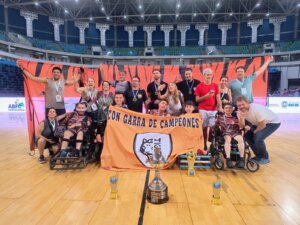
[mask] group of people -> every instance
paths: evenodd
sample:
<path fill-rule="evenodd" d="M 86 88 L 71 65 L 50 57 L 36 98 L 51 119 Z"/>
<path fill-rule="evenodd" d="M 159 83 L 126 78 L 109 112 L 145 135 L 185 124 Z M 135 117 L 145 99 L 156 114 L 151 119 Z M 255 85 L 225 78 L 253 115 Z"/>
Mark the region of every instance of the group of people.
<path fill-rule="evenodd" d="M 108 81 L 104 76 L 101 91 L 96 88 L 94 79 L 89 77 L 84 87 L 79 85 L 79 77 L 74 76 L 73 80 L 67 80 L 61 79 L 62 70 L 57 66 L 52 69 L 53 78 L 44 78 L 36 77 L 23 68 L 21 68 L 26 77 L 34 81 L 46 84 L 45 95 L 45 103 L 46 119 L 40 124 L 38 137 L 39 159 L 41 163 L 45 163 L 44 151 L 45 147 L 51 147 L 54 152 L 60 151 L 64 152 L 72 136 L 76 136 L 76 155 L 80 154 L 80 149 L 85 130 L 95 122 L 96 141 L 102 144 L 107 119 L 109 106 L 113 105 L 141 113 L 147 113 L 160 116 L 178 116 L 184 113 L 200 113 L 202 118 L 204 139 L 204 150 L 208 150 L 207 143 L 209 129 L 217 124 L 223 131 L 225 142 L 226 160 L 228 169 L 233 167 L 230 157 L 230 142 L 233 137 L 239 142 L 240 160 L 236 166 L 244 168 L 244 147 L 241 129 L 245 130 L 245 138 L 256 155 L 255 159 L 261 164 L 270 163 L 264 140 L 280 126 L 280 122 L 277 116 L 266 107 L 253 103 L 252 82 L 266 70 L 273 57 L 271 57 L 256 71 L 252 75 L 245 76 L 245 67 L 236 67 L 236 78 L 229 83 L 228 77 L 224 76 L 220 77 L 220 84 L 213 83 L 213 72 L 209 67 L 203 71 L 204 80 L 201 82 L 193 78 L 193 74 L 190 68 L 185 69 L 185 79 L 179 82 L 174 81 L 168 84 L 162 80 L 161 72 L 157 69 L 153 70 L 153 81 L 149 83 L 146 90 L 140 89 L 140 78 L 136 76 L 132 77 L 130 82 L 126 80 L 126 71 L 119 71 L 119 80 Z M 66 113 L 64 102 L 64 85 L 73 86 L 75 91 L 82 95 L 73 113 Z M 66 129 L 60 142 L 54 135 L 59 120 L 63 120 Z M 218 111 L 224 112 L 223 119 L 216 121 L 215 116 Z M 111 86 L 115 88 L 114 95 L 111 90 Z"/>

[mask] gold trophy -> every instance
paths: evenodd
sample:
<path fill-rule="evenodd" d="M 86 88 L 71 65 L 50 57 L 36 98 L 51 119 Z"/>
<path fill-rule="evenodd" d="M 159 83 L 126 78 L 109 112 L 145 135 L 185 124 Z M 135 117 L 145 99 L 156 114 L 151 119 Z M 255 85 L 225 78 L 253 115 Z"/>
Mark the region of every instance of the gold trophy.
<path fill-rule="evenodd" d="M 221 203 L 220 195 L 221 187 L 221 183 L 219 181 L 215 181 L 213 184 L 213 189 L 212 204 L 216 205 L 220 205 Z"/>
<path fill-rule="evenodd" d="M 188 169 L 188 176 L 193 177 L 195 176 L 195 170 L 194 166 L 197 154 L 197 151 L 195 150 L 193 150 L 187 153 Z"/>
<path fill-rule="evenodd" d="M 147 200 L 152 203 L 155 204 L 162 204 L 167 202 L 169 198 L 168 195 L 168 186 L 161 180 L 160 175 L 160 169 L 164 166 L 166 162 L 163 156 L 162 157 L 161 149 L 159 148 L 155 148 L 154 150 L 154 154 L 150 156 L 150 163 L 151 167 L 155 169 L 155 176 L 154 178 L 148 187 L 147 194 Z"/>
<path fill-rule="evenodd" d="M 117 199 L 118 197 L 118 191 L 117 187 L 118 181 L 118 175 L 113 175 L 115 176 L 111 176 L 110 179 L 111 191 L 110 195 L 110 199 Z"/>

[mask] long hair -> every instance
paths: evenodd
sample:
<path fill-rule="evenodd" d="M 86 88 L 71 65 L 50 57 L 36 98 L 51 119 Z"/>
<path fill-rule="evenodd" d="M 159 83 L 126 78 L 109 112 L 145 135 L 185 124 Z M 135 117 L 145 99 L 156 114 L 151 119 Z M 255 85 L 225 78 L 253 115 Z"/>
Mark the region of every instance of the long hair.
<path fill-rule="evenodd" d="M 172 96 L 170 97 L 174 100 L 175 104 L 178 104 L 179 100 L 179 91 L 177 87 L 176 83 L 172 82 L 168 84 L 170 85 L 169 86 L 172 84 L 174 84 L 175 88 L 174 92 L 172 94 L 169 90 L 169 88 L 168 86 L 167 93 L 167 97 Z"/>

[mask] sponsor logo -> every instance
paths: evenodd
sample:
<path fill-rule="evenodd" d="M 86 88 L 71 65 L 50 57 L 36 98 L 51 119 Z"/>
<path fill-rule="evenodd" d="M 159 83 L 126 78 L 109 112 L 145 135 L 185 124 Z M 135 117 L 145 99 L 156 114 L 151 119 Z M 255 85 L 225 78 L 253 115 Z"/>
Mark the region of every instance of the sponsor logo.
<path fill-rule="evenodd" d="M 153 133 L 142 133 L 140 134 L 136 134 L 134 141 L 133 147 L 135 155 L 142 164 L 147 167 L 151 167 L 150 163 L 150 159 L 153 158 L 154 154 L 155 154 L 154 150 L 157 148 L 161 149 L 161 160 L 163 161 L 167 161 L 173 149 L 171 134 Z"/>
<path fill-rule="evenodd" d="M 300 107 L 300 106 L 299 102 L 293 102 L 284 101 L 281 103 L 281 107 L 283 108 L 294 107 Z"/>
<path fill-rule="evenodd" d="M 8 111 L 16 111 L 14 112 L 19 111 L 25 111 L 25 102 L 18 99 L 16 99 L 14 103 L 9 103 L 8 107 Z"/>

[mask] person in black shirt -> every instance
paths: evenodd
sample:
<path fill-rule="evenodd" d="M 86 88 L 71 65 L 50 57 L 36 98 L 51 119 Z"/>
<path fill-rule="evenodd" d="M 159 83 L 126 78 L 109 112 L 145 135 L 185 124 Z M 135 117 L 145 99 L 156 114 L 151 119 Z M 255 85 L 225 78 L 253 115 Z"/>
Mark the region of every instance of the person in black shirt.
<path fill-rule="evenodd" d="M 158 92 L 160 91 L 162 95 L 166 93 L 168 84 L 166 82 L 162 81 L 161 80 L 161 74 L 159 70 L 158 69 L 154 69 L 152 73 L 153 73 L 153 75 L 154 81 L 148 84 L 147 89 L 148 97 L 150 100 L 150 102 L 148 108 L 150 110 L 154 109 L 158 109 L 158 102 L 159 104 L 158 96 Z"/>
<path fill-rule="evenodd" d="M 57 114 L 55 108 L 49 108 L 48 112 L 47 113 L 47 117 L 39 124 L 38 131 L 37 135 L 38 133 L 37 148 L 38 146 L 40 156 L 39 157 L 39 161 L 41 164 L 46 162 L 44 155 L 44 149 L 49 148 L 49 150 L 53 152 L 54 154 L 58 152 L 59 150 L 59 139 L 54 136 L 54 132 L 55 130 L 58 126 L 57 118 Z"/>
<path fill-rule="evenodd" d="M 185 71 L 185 80 L 184 80 L 180 82 L 176 83 L 178 90 L 183 94 L 185 101 L 193 101 L 196 105 L 196 102 L 194 92 L 197 86 L 200 82 L 199 80 L 193 79 L 192 69 L 191 68 L 187 68 Z"/>
<path fill-rule="evenodd" d="M 144 102 L 146 106 L 150 101 L 151 100 L 147 100 L 147 96 L 145 90 L 141 89 L 140 88 L 140 78 L 136 76 L 134 77 L 133 77 L 131 81 L 132 85 L 132 90 L 127 90 L 125 93 L 125 97 L 126 103 L 129 109 L 133 111 L 142 113 L 143 111 L 143 104 Z"/>

